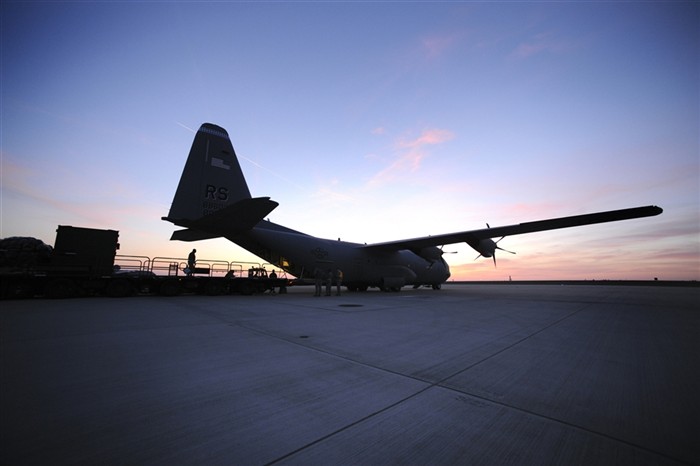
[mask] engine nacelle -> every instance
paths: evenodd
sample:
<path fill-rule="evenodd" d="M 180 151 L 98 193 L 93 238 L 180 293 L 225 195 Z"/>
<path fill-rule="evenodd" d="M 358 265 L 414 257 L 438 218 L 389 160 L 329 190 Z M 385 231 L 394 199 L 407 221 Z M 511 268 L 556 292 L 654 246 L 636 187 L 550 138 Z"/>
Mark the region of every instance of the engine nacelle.
<path fill-rule="evenodd" d="M 498 247 L 496 243 L 491 239 L 483 239 L 476 242 L 469 242 L 467 243 L 483 257 L 492 257 Z"/>
<path fill-rule="evenodd" d="M 435 261 L 440 259 L 444 253 L 440 248 L 432 246 L 434 247 L 427 247 L 413 252 L 419 256 L 429 261 Z"/>

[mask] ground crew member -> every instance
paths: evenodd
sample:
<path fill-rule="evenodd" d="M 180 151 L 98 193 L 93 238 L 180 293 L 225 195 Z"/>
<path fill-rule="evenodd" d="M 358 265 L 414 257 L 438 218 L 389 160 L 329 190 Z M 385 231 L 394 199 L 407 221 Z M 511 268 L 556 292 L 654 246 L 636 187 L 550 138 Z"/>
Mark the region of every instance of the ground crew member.
<path fill-rule="evenodd" d="M 337 268 L 335 272 L 336 295 L 336 296 L 340 296 L 341 294 L 341 286 L 343 278 L 343 273 L 341 269 Z"/>
<path fill-rule="evenodd" d="M 317 297 L 321 296 L 322 283 L 323 277 L 323 273 L 321 269 L 317 267 L 314 270 L 315 290 L 315 294 L 313 295 Z"/>
<path fill-rule="evenodd" d="M 190 276 L 194 273 L 194 271 L 196 263 L 196 249 L 193 249 L 188 256 L 188 271 L 187 275 Z"/>
<path fill-rule="evenodd" d="M 270 279 L 275 280 L 277 279 L 277 276 L 274 270 L 270 273 L 269 277 Z M 274 281 L 272 284 L 271 290 L 271 294 L 275 294 L 275 290 Z"/>

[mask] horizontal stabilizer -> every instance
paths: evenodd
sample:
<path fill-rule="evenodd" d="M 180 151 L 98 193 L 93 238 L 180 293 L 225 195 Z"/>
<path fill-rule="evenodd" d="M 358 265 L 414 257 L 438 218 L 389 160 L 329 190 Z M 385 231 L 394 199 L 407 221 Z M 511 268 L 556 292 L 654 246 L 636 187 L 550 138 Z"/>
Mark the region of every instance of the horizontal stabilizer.
<path fill-rule="evenodd" d="M 270 212 L 276 208 L 279 204 L 268 197 L 260 197 L 244 199 L 214 212 L 201 218 L 193 223 L 193 227 L 205 231 L 222 231 L 229 235 L 243 232 L 251 229 L 267 216 Z"/>
<path fill-rule="evenodd" d="M 197 241 L 215 238 L 220 237 L 220 235 L 213 233 L 208 233 L 196 230 L 188 229 L 178 230 L 172 233 L 170 240 L 187 241 Z"/>
<path fill-rule="evenodd" d="M 196 220 L 184 219 L 176 219 L 168 217 L 162 218 L 177 225 L 187 227 L 188 229 L 174 232 L 171 238 L 184 241 L 193 241 L 224 236 L 228 237 L 242 233 L 251 229 L 279 205 L 267 197 L 243 199 Z"/>

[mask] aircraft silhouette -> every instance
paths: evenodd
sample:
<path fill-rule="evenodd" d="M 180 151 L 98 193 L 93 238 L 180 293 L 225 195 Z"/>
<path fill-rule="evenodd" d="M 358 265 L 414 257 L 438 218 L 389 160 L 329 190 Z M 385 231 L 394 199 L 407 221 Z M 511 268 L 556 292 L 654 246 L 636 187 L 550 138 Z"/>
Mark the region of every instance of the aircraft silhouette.
<path fill-rule="evenodd" d="M 449 266 L 443 258 L 442 245 L 465 242 L 483 257 L 495 259 L 495 251 L 500 248 L 494 238 L 541 231 L 658 215 L 663 210 L 655 205 L 536 221 L 513 225 L 466 231 L 380 243 L 364 244 L 318 238 L 263 219 L 279 204 L 268 197 L 252 197 L 226 130 L 216 125 L 204 123 L 196 134 L 168 215 L 161 218 L 185 229 L 173 232 L 171 240 L 192 241 L 224 237 L 270 263 L 301 279 L 313 278 L 317 268 L 324 273 L 339 268 L 344 274 L 343 283 L 351 290 L 365 290 L 370 287 L 399 291 L 403 285 L 440 287 L 450 276 Z"/>

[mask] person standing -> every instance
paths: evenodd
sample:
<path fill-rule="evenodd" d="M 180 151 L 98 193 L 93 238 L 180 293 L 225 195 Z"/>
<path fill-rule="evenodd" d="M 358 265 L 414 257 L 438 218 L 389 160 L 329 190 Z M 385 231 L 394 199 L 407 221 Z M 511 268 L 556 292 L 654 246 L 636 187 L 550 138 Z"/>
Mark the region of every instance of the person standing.
<path fill-rule="evenodd" d="M 273 269 L 269 275 L 269 277 L 271 280 L 275 280 L 277 279 L 277 275 L 275 271 Z M 271 282 L 271 288 L 270 290 L 271 294 L 275 294 L 275 281 Z"/>
<path fill-rule="evenodd" d="M 187 261 L 188 265 L 188 271 L 187 275 L 190 276 L 194 273 L 194 271 L 196 264 L 196 249 L 194 249 L 189 253 Z"/>
<path fill-rule="evenodd" d="M 337 268 L 335 272 L 336 295 L 336 296 L 340 296 L 341 294 L 341 286 L 343 278 L 343 273 L 341 269 Z"/>
<path fill-rule="evenodd" d="M 318 267 L 317 266 L 314 270 L 315 293 L 314 296 L 316 297 L 320 297 L 321 295 L 322 283 L 323 278 L 323 274 L 322 270 Z"/>

